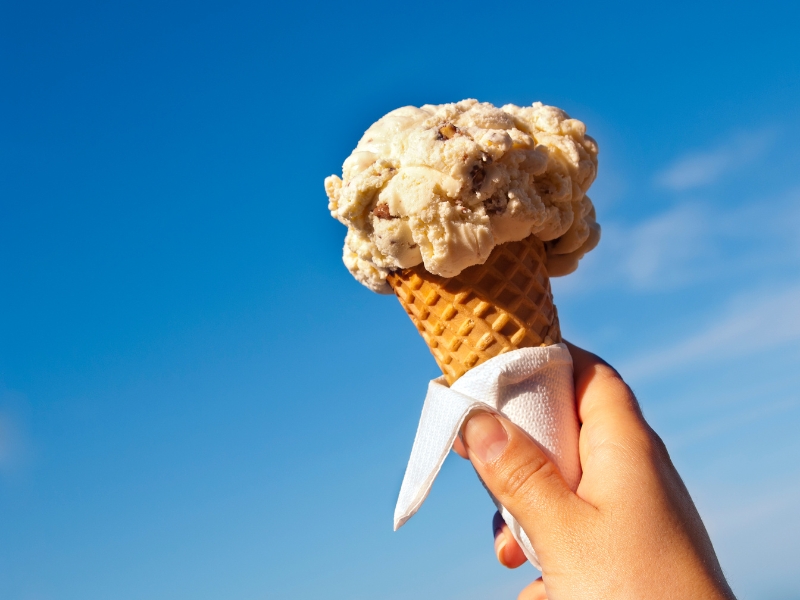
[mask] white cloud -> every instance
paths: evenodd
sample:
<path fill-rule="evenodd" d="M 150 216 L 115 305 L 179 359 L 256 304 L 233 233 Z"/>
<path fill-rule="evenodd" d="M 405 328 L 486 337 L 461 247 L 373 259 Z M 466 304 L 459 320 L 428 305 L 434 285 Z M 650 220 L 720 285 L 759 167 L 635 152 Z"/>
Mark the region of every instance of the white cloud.
<path fill-rule="evenodd" d="M 683 367 L 750 355 L 781 346 L 787 343 L 800 341 L 800 283 L 783 290 L 765 290 L 758 297 L 749 294 L 734 301 L 721 317 L 704 329 L 682 341 L 632 360 L 621 366 L 621 371 L 633 380 L 639 380 L 671 372 Z"/>
<path fill-rule="evenodd" d="M 624 278 L 635 288 L 670 287 L 684 282 L 692 277 L 693 266 L 697 264 L 697 257 L 709 254 L 709 237 L 708 232 L 712 225 L 704 210 L 697 206 L 684 205 L 658 215 L 631 228 L 626 232 L 620 232 L 619 239 L 627 241 L 617 262 Z"/>
<path fill-rule="evenodd" d="M 770 270 L 798 269 L 800 260 L 800 188 L 792 188 L 788 192 L 772 197 L 760 198 L 738 206 L 699 201 L 681 204 L 633 224 L 615 222 L 605 223 L 600 246 L 586 257 L 576 274 L 553 282 L 561 293 L 571 294 L 609 286 L 652 291 L 672 290 L 699 282 L 730 280 L 734 284 Z"/>
<path fill-rule="evenodd" d="M 16 471 L 27 463 L 30 452 L 28 437 L 25 433 L 24 423 L 27 404 L 23 395 L 4 388 L 0 382 L 0 475 L 7 475 Z"/>
<path fill-rule="evenodd" d="M 797 472 L 787 472 L 782 476 L 777 476 L 758 485 L 747 485 L 748 475 L 744 473 L 742 479 L 718 490 L 706 489 L 706 497 L 700 508 L 728 579 L 738 596 L 764 600 L 797 598 L 800 591 L 800 580 L 796 566 L 796 558 L 800 549 L 800 519 L 797 508 L 800 497 L 800 486 L 796 485 Z"/>
<path fill-rule="evenodd" d="M 679 158 L 656 176 L 656 184 L 677 191 L 682 191 L 714 183 L 727 173 L 757 159 L 770 148 L 776 137 L 773 130 L 762 130 L 755 132 L 737 135 L 718 147 L 708 150 L 691 152 Z"/>
<path fill-rule="evenodd" d="M 598 287 L 623 285 L 633 289 L 656 289 L 673 288 L 694 279 L 698 264 L 697 257 L 710 255 L 708 229 L 711 223 L 706 208 L 698 205 L 682 205 L 632 225 L 612 222 L 603 224 L 603 231 L 600 245 L 584 259 L 575 274 L 554 280 L 554 285 L 561 293 L 572 294 L 589 290 Z"/>
<path fill-rule="evenodd" d="M 721 411 L 719 415 L 681 431 L 668 436 L 669 446 L 671 450 L 681 449 L 717 437 L 724 436 L 735 430 L 749 426 L 758 421 L 775 418 L 779 415 L 783 415 L 797 409 L 800 405 L 800 401 L 796 398 L 784 399 L 766 403 L 755 401 L 751 399 L 749 405 L 743 410 L 733 412 Z M 693 423 L 696 419 L 690 419 Z"/>
<path fill-rule="evenodd" d="M 0 470 L 4 470 L 8 465 L 12 463 L 15 443 L 12 441 L 15 436 L 15 432 L 12 426 L 10 418 L 7 415 L 0 413 Z"/>
<path fill-rule="evenodd" d="M 781 493 L 775 493 L 775 490 L 765 490 L 748 498 L 742 498 L 743 502 L 731 502 L 731 506 L 719 507 L 708 520 L 710 525 L 719 530 L 732 533 L 759 524 L 763 521 L 767 520 L 780 510 L 792 506 L 796 506 L 800 500 L 800 485 L 793 482 L 789 486 L 781 485 Z M 778 482 L 784 484 L 787 482 Z"/>

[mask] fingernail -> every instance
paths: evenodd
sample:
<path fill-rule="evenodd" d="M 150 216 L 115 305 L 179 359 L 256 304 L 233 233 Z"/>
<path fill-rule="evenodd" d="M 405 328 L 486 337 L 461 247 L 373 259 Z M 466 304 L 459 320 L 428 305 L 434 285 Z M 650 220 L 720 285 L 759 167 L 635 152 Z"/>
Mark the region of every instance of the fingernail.
<path fill-rule="evenodd" d="M 505 525 L 505 521 L 499 511 L 494 514 L 492 521 L 493 538 L 497 538 L 498 534 L 502 531 L 503 526 Z"/>
<path fill-rule="evenodd" d="M 494 542 L 495 552 L 498 560 L 501 564 L 505 565 L 504 549 L 506 545 L 506 540 L 505 535 L 501 534 L 496 537 Z"/>
<path fill-rule="evenodd" d="M 492 462 L 504 449 L 508 441 L 508 436 L 503 426 L 494 415 L 484 412 L 480 412 L 469 419 L 463 429 L 463 440 L 469 451 L 482 463 Z"/>

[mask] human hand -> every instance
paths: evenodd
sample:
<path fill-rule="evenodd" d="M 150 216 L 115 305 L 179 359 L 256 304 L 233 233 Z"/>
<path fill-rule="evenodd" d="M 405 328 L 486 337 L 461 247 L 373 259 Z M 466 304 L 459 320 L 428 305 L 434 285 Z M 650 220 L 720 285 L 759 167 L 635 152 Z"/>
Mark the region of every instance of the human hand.
<path fill-rule="evenodd" d="M 470 461 L 489 490 L 510 511 L 528 535 L 540 561 L 543 575 L 520 593 L 519 600 L 704 598 L 709 599 L 733 599 L 702 521 L 660 438 L 646 423 L 634 395 L 615 370 L 594 355 L 568 343 L 574 364 L 575 390 L 581 427 L 579 447 L 583 475 L 576 492 L 572 493 L 556 467 L 526 433 L 506 419 L 483 411 L 475 414 L 465 424 L 454 449 Z M 526 561 L 525 556 L 498 514 L 495 518 L 495 549 L 499 562 L 513 569 Z"/>

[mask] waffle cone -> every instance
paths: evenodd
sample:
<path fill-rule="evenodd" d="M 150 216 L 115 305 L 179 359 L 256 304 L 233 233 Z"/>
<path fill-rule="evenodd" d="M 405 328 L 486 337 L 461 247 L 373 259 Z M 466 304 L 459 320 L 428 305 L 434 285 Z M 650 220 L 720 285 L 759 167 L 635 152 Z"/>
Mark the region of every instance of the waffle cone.
<path fill-rule="evenodd" d="M 446 278 L 431 274 L 420 265 L 392 273 L 386 279 L 428 345 L 438 365 L 451 385 L 468 370 L 506 352 L 520 348 L 551 345 L 561 341 L 560 329 L 546 268 L 546 255 L 543 243 L 533 235 L 524 240 L 503 244 L 495 248 L 484 264 L 467 268 L 455 277 Z"/>

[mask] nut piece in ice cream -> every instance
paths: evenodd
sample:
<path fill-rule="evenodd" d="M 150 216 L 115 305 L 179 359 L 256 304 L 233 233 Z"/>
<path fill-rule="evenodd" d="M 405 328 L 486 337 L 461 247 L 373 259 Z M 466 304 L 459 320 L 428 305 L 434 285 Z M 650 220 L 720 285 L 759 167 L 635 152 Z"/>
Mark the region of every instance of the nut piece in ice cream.
<path fill-rule="evenodd" d="M 393 293 L 386 279 L 390 273 L 422 264 L 430 274 L 452 278 L 470 266 L 483 264 L 498 245 L 535 236 L 545 244 L 548 274 L 555 277 L 574 271 L 580 258 L 598 243 L 600 232 L 593 205 L 585 194 L 597 174 L 597 144 L 585 132 L 585 125 L 557 108 L 537 103 L 527 107 L 507 105 L 500 108 L 471 99 L 452 104 L 405 107 L 392 111 L 369 128 L 344 163 L 342 177 L 331 176 L 324 180 L 331 214 L 348 227 L 342 259 L 355 278 L 375 292 Z"/>

